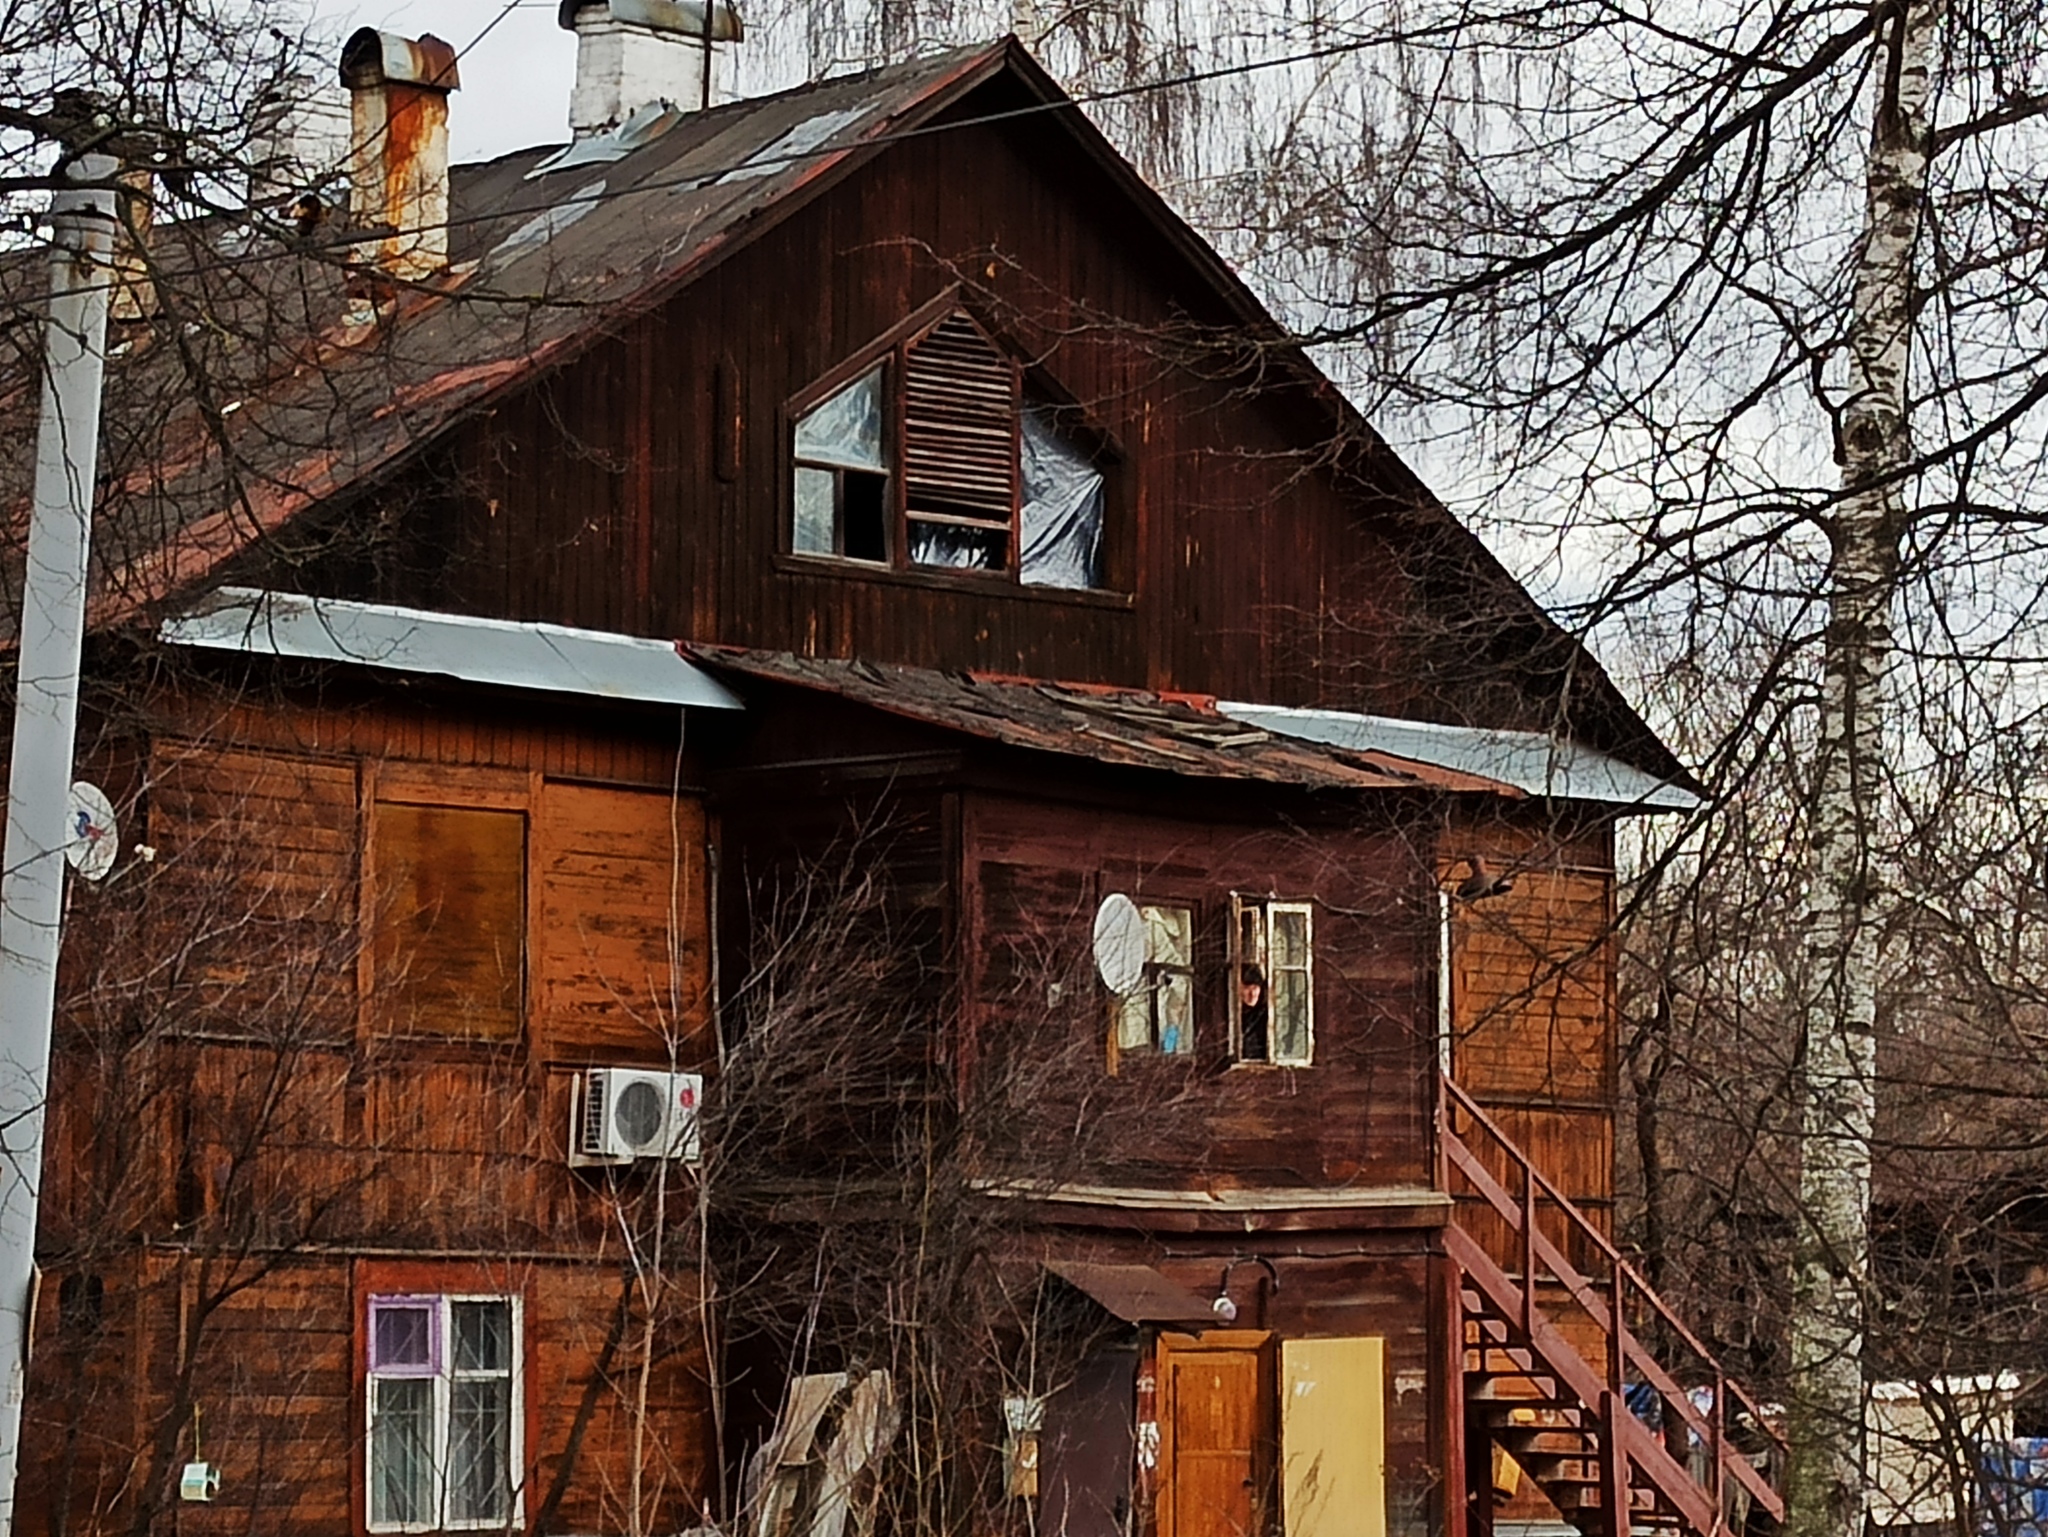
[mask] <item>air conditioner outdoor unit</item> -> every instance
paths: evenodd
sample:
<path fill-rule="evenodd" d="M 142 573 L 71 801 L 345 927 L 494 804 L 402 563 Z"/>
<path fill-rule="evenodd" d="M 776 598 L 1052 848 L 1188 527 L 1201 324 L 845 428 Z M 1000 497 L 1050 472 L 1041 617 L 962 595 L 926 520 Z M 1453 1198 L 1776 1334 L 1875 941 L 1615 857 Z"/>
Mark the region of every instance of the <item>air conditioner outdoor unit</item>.
<path fill-rule="evenodd" d="M 580 1165 L 608 1165 L 655 1159 L 698 1160 L 700 1148 L 698 1114 L 704 1084 L 700 1074 L 624 1068 L 591 1068 L 580 1075 L 571 1136 L 571 1162 Z"/>

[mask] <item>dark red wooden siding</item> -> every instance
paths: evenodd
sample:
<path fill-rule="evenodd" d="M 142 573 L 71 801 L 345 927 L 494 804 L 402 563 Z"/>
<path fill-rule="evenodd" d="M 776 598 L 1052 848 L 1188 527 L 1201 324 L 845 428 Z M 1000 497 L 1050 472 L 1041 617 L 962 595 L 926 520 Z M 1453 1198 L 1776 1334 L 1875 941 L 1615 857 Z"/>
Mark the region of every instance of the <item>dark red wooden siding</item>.
<path fill-rule="evenodd" d="M 436 472 L 413 477 L 401 540 L 359 582 L 394 597 L 517 617 L 797 651 L 1192 690 L 1291 702 L 1399 706 L 1411 700 L 1428 672 L 1406 664 L 1396 635 L 1420 631 L 1390 520 L 1399 509 L 1325 467 L 1320 414 L 1244 393 L 1249 377 L 1219 341 L 1229 317 L 1153 230 L 1128 216 L 1101 172 L 1040 123 L 949 131 L 903 143 L 796 213 L 645 320 L 471 426 Z M 1073 400 L 1116 448 L 1108 561 L 1126 596 L 1079 598 L 975 579 L 839 570 L 782 556 L 787 508 L 786 401 L 955 282 L 971 307 Z M 719 407 L 723 358 L 726 396 L 737 390 L 739 426 Z"/>

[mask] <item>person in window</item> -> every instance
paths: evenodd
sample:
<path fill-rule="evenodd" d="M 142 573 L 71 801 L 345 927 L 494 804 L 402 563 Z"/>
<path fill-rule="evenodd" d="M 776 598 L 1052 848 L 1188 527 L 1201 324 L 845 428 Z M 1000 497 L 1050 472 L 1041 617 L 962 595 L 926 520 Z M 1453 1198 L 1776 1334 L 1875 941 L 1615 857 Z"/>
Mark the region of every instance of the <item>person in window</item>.
<path fill-rule="evenodd" d="M 1261 967 L 1255 964 L 1247 964 L 1240 969 L 1239 986 L 1239 1027 L 1240 1055 L 1243 1060 L 1262 1061 L 1267 1058 L 1268 1006 L 1267 984 Z"/>

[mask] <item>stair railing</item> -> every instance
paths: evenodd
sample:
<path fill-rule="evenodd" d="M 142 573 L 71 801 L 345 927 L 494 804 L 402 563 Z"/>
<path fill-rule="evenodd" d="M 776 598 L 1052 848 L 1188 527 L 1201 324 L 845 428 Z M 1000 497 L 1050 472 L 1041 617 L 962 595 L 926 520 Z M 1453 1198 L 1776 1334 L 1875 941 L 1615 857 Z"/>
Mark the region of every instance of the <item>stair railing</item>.
<path fill-rule="evenodd" d="M 1730 1478 L 1775 1521 L 1784 1519 L 1783 1495 L 1744 1450 L 1763 1452 L 1772 1469 L 1784 1468 L 1785 1442 L 1758 1404 L 1635 1270 L 1610 1239 L 1552 1183 L 1456 1082 L 1443 1074 L 1438 1115 L 1439 1183 L 1447 1194 L 1490 1209 L 1506 1228 L 1506 1242 L 1489 1245 L 1498 1265 L 1519 1270 L 1519 1301 L 1525 1338 L 1535 1335 L 1540 1293 L 1561 1291 L 1607 1342 L 1604 1383 L 1617 1403 L 1631 1377 L 1655 1393 L 1661 1404 L 1664 1447 L 1690 1475 L 1688 1436 L 1706 1451 L 1707 1493 L 1715 1511 L 1727 1512 Z M 1703 1407 L 1670 1371 L 1644 1348 L 1630 1318 L 1654 1319 L 1662 1334 L 1693 1357 L 1685 1375 L 1710 1395 Z M 1553 1239 L 1541 1218 L 1554 1213 L 1560 1234 Z M 1477 1149 L 1458 1128 L 1460 1118 L 1476 1133 Z M 1583 1268 L 1568 1255 L 1590 1256 Z M 1597 1283 L 1588 1270 L 1604 1271 Z"/>

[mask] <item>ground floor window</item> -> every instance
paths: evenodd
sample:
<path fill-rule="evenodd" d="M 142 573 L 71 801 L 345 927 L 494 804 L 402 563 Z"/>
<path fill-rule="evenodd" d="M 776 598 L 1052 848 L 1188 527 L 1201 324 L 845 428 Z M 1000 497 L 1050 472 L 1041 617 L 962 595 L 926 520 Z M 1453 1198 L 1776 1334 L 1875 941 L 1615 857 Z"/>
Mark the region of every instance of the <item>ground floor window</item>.
<path fill-rule="evenodd" d="M 521 1409 L 519 1299 L 500 1296 L 399 1295 L 371 1297 L 368 1321 L 367 1440 L 368 1526 L 379 1532 L 498 1528 L 518 1520 Z"/>

